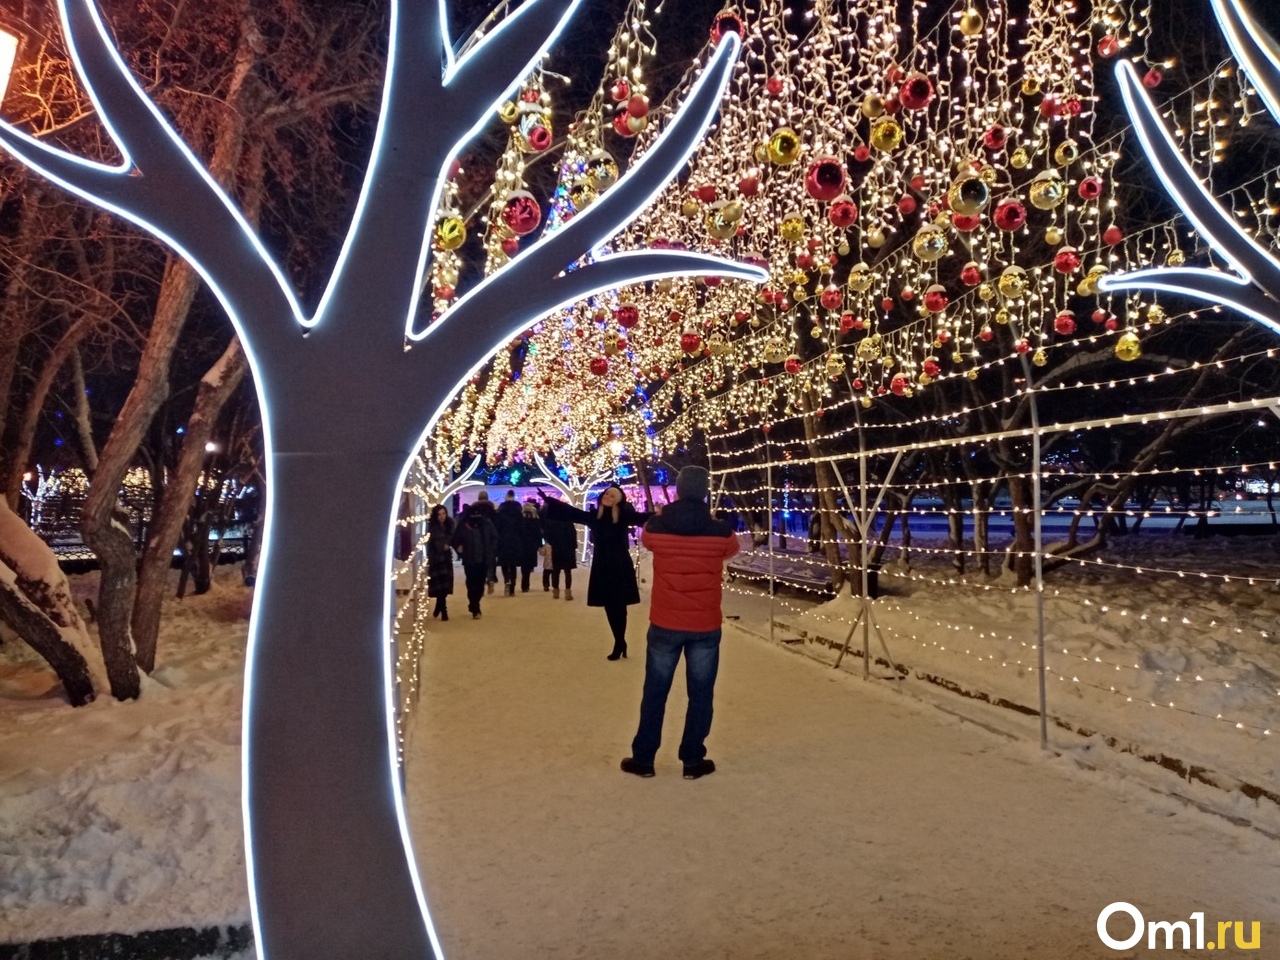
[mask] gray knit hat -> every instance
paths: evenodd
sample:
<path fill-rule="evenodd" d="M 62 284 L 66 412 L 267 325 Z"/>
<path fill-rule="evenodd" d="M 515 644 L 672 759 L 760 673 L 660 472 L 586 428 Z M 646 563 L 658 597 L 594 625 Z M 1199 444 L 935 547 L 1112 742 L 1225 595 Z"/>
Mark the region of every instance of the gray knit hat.
<path fill-rule="evenodd" d="M 708 470 L 700 466 L 691 465 L 683 468 L 679 471 L 676 481 L 676 493 L 678 499 L 689 499 L 701 501 L 705 501 L 708 496 L 710 487 L 710 476 Z"/>

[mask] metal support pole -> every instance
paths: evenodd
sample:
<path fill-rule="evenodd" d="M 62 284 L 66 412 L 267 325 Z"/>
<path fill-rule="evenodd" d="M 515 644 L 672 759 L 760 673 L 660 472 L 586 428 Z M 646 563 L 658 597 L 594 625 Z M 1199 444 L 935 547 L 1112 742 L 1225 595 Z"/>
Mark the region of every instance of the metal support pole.
<path fill-rule="evenodd" d="M 768 492 L 768 530 L 767 534 L 768 550 L 770 642 L 775 641 L 775 590 L 776 592 L 774 561 L 773 534 L 774 517 L 771 457 L 767 434 L 764 445 L 766 462 L 766 484 Z"/>

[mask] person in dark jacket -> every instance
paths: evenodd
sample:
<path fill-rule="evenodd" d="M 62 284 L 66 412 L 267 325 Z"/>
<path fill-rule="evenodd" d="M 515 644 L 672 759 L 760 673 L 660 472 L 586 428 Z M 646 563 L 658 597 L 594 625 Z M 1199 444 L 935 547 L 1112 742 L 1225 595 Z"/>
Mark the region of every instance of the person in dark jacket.
<path fill-rule="evenodd" d="M 678 754 L 683 764 L 684 779 L 696 779 L 715 771 L 715 763 L 706 758 L 705 740 L 711 728 L 713 691 L 718 669 L 721 630 L 722 564 L 739 550 L 733 526 L 712 516 L 706 502 L 710 476 L 704 468 L 689 465 L 679 472 L 676 485 L 677 499 L 646 524 L 641 541 L 653 553 L 654 576 L 644 682 L 638 730 L 632 744 L 632 755 L 621 762 L 622 771 L 646 778 L 654 775 L 654 759 L 660 743 L 666 700 L 682 651 L 686 661 L 688 704 L 683 735 Z"/>
<path fill-rule="evenodd" d="M 572 601 L 572 571 L 578 566 L 576 561 L 578 548 L 577 530 L 572 522 L 552 520 L 547 514 L 547 505 L 544 504 L 542 512 L 544 539 L 550 555 L 549 562 L 544 556 L 544 589 L 550 588 L 553 592 L 553 599 L 560 599 L 560 575 L 563 571 L 565 586 L 565 599 Z"/>
<path fill-rule="evenodd" d="M 453 547 L 463 562 L 469 607 L 473 620 L 481 615 L 480 602 L 484 594 L 486 579 L 494 564 L 497 551 L 498 536 L 493 524 L 482 509 L 473 504 L 467 509 L 461 522 L 457 524 L 452 541 Z"/>
<path fill-rule="evenodd" d="M 497 506 L 489 499 L 488 490 L 481 489 L 474 504 L 491 521 L 495 520 Z M 497 581 L 496 568 L 496 555 L 494 563 L 486 574 L 487 592 L 491 595 Z"/>
<path fill-rule="evenodd" d="M 522 540 L 521 536 L 522 512 L 514 491 L 509 491 L 503 502 L 497 509 L 493 520 L 498 536 L 497 562 L 502 571 L 505 595 L 510 596 L 515 594 L 516 574 L 522 560 Z"/>
<path fill-rule="evenodd" d="M 529 592 L 531 574 L 537 564 L 539 552 L 544 542 L 543 537 L 542 524 L 536 503 L 526 500 L 521 509 L 520 548 L 521 592 Z"/>
<path fill-rule="evenodd" d="M 614 640 L 613 649 L 606 659 L 617 660 L 627 656 L 626 632 L 627 606 L 639 603 L 639 595 L 634 566 L 630 555 L 629 528 L 644 524 L 652 514 L 635 511 L 627 501 L 624 492 L 617 485 L 611 485 L 600 495 L 595 512 L 580 510 L 560 501 L 547 499 L 547 518 L 582 524 L 589 529 L 594 549 L 588 585 L 587 606 L 604 607 Z"/>
<path fill-rule="evenodd" d="M 452 539 L 455 529 L 454 522 L 443 505 L 436 505 L 431 511 L 428 522 L 427 556 L 428 572 L 428 597 L 436 600 L 432 615 L 448 622 L 447 599 L 454 589 L 454 569 Z"/>

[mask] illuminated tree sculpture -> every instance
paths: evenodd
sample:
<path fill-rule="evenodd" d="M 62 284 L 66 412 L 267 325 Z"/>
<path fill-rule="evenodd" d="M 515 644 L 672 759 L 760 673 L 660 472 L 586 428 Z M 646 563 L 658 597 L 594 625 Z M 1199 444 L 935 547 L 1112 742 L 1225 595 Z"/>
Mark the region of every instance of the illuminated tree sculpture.
<path fill-rule="evenodd" d="M 1101 285 L 1105 291 L 1144 290 L 1166 291 L 1230 306 L 1280 333 L 1280 258 L 1256 242 L 1209 192 L 1172 137 L 1131 63 L 1121 62 L 1116 69 L 1125 103 L 1144 149 L 1162 182 L 1211 248 L 1228 262 L 1231 272 L 1210 268 L 1157 268 L 1106 278 Z M 1280 122 L 1280 47 L 1251 15 L 1239 0 L 1210 0 L 1218 23 L 1241 69 L 1249 77 L 1270 114 Z"/>
<path fill-rule="evenodd" d="M 308 318 L 285 277 L 240 213 L 144 93 L 119 56 L 92 0 L 59 0 L 62 23 L 77 69 L 125 160 L 117 166 L 84 161 L 5 126 L 0 141 L 11 153 L 58 184 L 139 224 L 190 260 L 222 301 L 250 355 L 265 421 L 270 485 L 264 567 L 256 598 L 246 674 L 244 795 L 250 891 L 259 953 L 275 958 L 425 957 L 440 952 L 409 846 L 396 767 L 388 617 L 391 600 L 389 543 L 398 499 L 412 454 L 458 383 L 502 343 L 537 317 L 603 289 L 655 276 L 716 274 L 763 281 L 760 269 L 708 256 L 672 251 L 635 252 L 572 267 L 633 217 L 681 168 L 716 110 L 739 46 L 728 37 L 660 141 L 584 214 L 528 247 L 503 270 L 463 294 L 426 330 L 413 328 L 448 170 L 457 154 L 580 8 L 580 0 L 530 0 L 455 58 L 443 0 L 392 0 L 386 77 L 376 137 L 353 223 L 320 304 Z"/>

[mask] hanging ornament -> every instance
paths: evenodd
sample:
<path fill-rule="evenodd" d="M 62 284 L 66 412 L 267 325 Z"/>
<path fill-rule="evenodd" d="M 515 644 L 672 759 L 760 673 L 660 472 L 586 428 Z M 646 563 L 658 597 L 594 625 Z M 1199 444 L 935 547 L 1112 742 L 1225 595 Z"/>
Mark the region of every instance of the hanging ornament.
<path fill-rule="evenodd" d="M 1056 225 L 1052 225 L 1045 230 L 1045 242 L 1051 246 L 1057 246 L 1063 242 L 1064 236 L 1062 229 Z"/>
<path fill-rule="evenodd" d="M 821 306 L 829 310 L 839 310 L 843 304 L 843 293 L 838 287 L 833 284 L 824 288 L 819 298 Z"/>
<path fill-rule="evenodd" d="M 1131 331 L 1127 331 L 1117 341 L 1115 347 L 1115 354 L 1122 361 L 1130 362 L 1139 358 L 1142 354 L 1141 342 L 1136 334 Z"/>
<path fill-rule="evenodd" d="M 592 374 L 598 377 L 603 377 L 609 372 L 609 362 L 604 356 L 598 356 L 591 359 L 589 365 L 589 369 Z"/>
<path fill-rule="evenodd" d="M 718 45 L 726 33 L 733 33 L 740 37 L 746 37 L 746 31 L 742 19 L 734 12 L 730 10 L 721 10 L 713 19 L 710 31 L 712 42 Z"/>
<path fill-rule="evenodd" d="M 871 120 L 877 119 L 884 115 L 885 111 L 885 102 L 883 97 L 875 93 L 870 93 L 865 96 L 861 103 L 860 109 L 863 116 Z"/>
<path fill-rule="evenodd" d="M 921 366 L 922 371 L 932 380 L 938 376 L 942 369 L 938 358 L 931 356 L 925 358 Z"/>
<path fill-rule="evenodd" d="M 802 215 L 798 212 L 793 212 L 784 217 L 780 225 L 780 231 L 783 238 L 791 243 L 798 243 L 803 239 L 805 230 L 805 223 Z"/>
<path fill-rule="evenodd" d="M 924 307 L 927 311 L 935 314 L 943 312 L 949 304 L 949 297 L 944 286 L 940 284 L 933 284 L 926 290 L 923 300 Z"/>
<path fill-rule="evenodd" d="M 604 191 L 618 181 L 620 173 L 619 167 L 615 159 L 610 154 L 603 150 L 595 150 L 588 159 L 586 165 L 586 177 L 595 187 L 597 191 Z"/>
<path fill-rule="evenodd" d="M 1124 233 L 1117 225 L 1113 224 L 1106 228 L 1103 234 L 1103 239 L 1106 244 L 1110 246 L 1115 246 L 1122 242 L 1124 238 Z"/>
<path fill-rule="evenodd" d="M 1006 129 L 1000 125 L 993 125 L 986 130 L 983 139 L 984 145 L 989 151 L 997 152 L 1004 149 L 1006 145 L 1008 135 Z"/>
<path fill-rule="evenodd" d="M 860 293 L 866 292 L 874 283 L 876 279 L 875 275 L 867 264 L 860 262 L 852 268 L 847 282 L 850 288 Z"/>
<path fill-rule="evenodd" d="M 1040 210 L 1051 210 L 1061 205 L 1067 198 L 1067 188 L 1065 183 L 1057 172 L 1052 170 L 1046 170 L 1037 175 L 1032 181 L 1029 190 L 1029 198 L 1032 205 Z"/>
<path fill-rule="evenodd" d="M 828 218 L 832 225 L 839 229 L 846 229 L 856 222 L 858 214 L 857 204 L 845 193 L 833 201 L 828 209 Z"/>
<path fill-rule="evenodd" d="M 1017 169 L 1022 169 L 1027 167 L 1030 163 L 1030 156 L 1025 148 L 1019 147 L 1010 155 L 1010 164 Z"/>
<path fill-rule="evenodd" d="M 1079 148 L 1075 141 L 1069 139 L 1059 144 L 1055 150 L 1054 155 L 1055 162 L 1060 166 L 1068 166 L 1076 162 L 1079 157 Z"/>
<path fill-rule="evenodd" d="M 882 229 L 874 228 L 867 232 L 866 241 L 868 246 L 874 249 L 882 248 L 886 242 L 886 237 Z"/>
<path fill-rule="evenodd" d="M 528 191 L 516 190 L 510 194 L 504 204 L 501 214 L 504 224 L 517 236 L 524 236 L 534 231 L 541 224 L 542 211 L 535 198 Z"/>
<path fill-rule="evenodd" d="M 691 331 L 687 331 L 681 334 L 680 341 L 681 350 L 687 355 L 692 355 L 696 353 L 701 349 L 702 343 L 702 338 L 698 333 Z"/>
<path fill-rule="evenodd" d="M 829 379 L 835 379 L 841 376 L 844 372 L 846 368 L 846 362 L 843 357 L 837 352 L 833 351 L 828 354 L 824 364 L 824 370 Z"/>
<path fill-rule="evenodd" d="M 1100 198 L 1103 192 L 1104 184 L 1100 178 L 1095 176 L 1091 176 L 1083 179 L 1079 184 L 1077 190 L 1078 196 L 1082 199 L 1088 201 L 1094 201 Z"/>
<path fill-rule="evenodd" d="M 1038 367 L 1044 367 L 1048 362 L 1048 357 L 1045 349 L 1042 347 L 1036 349 L 1032 356 L 1031 360 L 1032 364 Z"/>
<path fill-rule="evenodd" d="M 910 391 L 910 386 L 909 381 L 906 375 L 900 373 L 893 376 L 890 383 L 890 391 L 896 396 L 908 396 Z"/>
<path fill-rule="evenodd" d="M 856 351 L 857 358 L 865 363 L 869 363 L 881 357 L 882 349 L 882 341 L 879 334 L 875 334 L 862 340 L 858 344 Z"/>
<path fill-rule="evenodd" d="M 1102 38 L 1097 45 L 1098 52 L 1101 57 L 1109 59 L 1115 57 L 1121 49 L 1121 45 L 1118 39 L 1114 36 L 1109 35 Z"/>
<path fill-rule="evenodd" d="M 1010 198 L 1006 198 L 998 203 L 994 212 L 993 219 L 996 226 L 1003 231 L 1012 232 L 1021 228 L 1026 223 L 1026 209 L 1018 200 Z"/>
<path fill-rule="evenodd" d="M 968 37 L 977 37 L 983 33 L 985 26 L 984 16 L 975 7 L 969 7 L 960 16 L 958 26 L 962 35 Z"/>
<path fill-rule="evenodd" d="M 884 118 L 875 123 L 871 132 L 871 144 L 878 150 L 885 152 L 890 152 L 896 149 L 901 143 L 903 136 L 902 128 L 895 120 Z"/>
<path fill-rule="evenodd" d="M 803 367 L 800 357 L 794 353 L 785 358 L 784 363 L 784 370 L 791 375 L 797 375 L 802 371 Z"/>
<path fill-rule="evenodd" d="M 640 321 L 640 312 L 638 306 L 632 303 L 622 303 L 614 310 L 614 318 L 618 325 L 624 329 L 629 330 L 637 326 Z"/>
<path fill-rule="evenodd" d="M 984 324 L 979 331 L 979 339 L 985 342 L 990 342 L 994 337 L 994 329 L 988 324 Z"/>
<path fill-rule="evenodd" d="M 1076 332 L 1077 325 L 1074 313 L 1068 310 L 1065 310 L 1058 314 L 1054 321 L 1054 329 L 1057 334 L 1064 336 L 1068 336 Z"/>
<path fill-rule="evenodd" d="M 785 166 L 794 163 L 799 157 L 801 150 L 801 140 L 798 134 L 790 127 L 784 127 L 775 131 L 768 142 L 767 151 L 768 160 L 775 165 Z"/>
<path fill-rule="evenodd" d="M 707 337 L 706 344 L 712 355 L 717 357 L 726 355 L 733 349 L 723 333 L 719 331 L 714 331 Z"/>
<path fill-rule="evenodd" d="M 997 282 L 1000 293 L 1007 299 L 1015 299 L 1021 297 L 1027 289 L 1027 280 L 1025 270 L 1016 264 L 1007 266 L 1003 271 Z"/>
<path fill-rule="evenodd" d="M 977 229 L 981 224 L 981 215 L 953 214 L 950 218 L 950 225 L 954 227 L 959 233 L 970 233 Z M 940 216 L 938 223 L 939 226 L 943 226 Z"/>
<path fill-rule="evenodd" d="M 447 216 L 438 221 L 435 236 L 437 246 L 444 250 L 451 251 L 459 249 L 465 242 L 467 237 L 467 231 L 465 223 L 459 216 Z"/>
<path fill-rule="evenodd" d="M 729 240 L 737 233 L 737 220 L 741 218 L 741 204 L 736 203 L 732 210 L 729 202 L 721 200 L 713 204 L 704 219 L 705 228 L 709 235 L 719 240 Z M 736 214 L 736 219 L 730 219 L 730 214 Z"/>
<path fill-rule="evenodd" d="M 970 175 L 963 175 L 953 182 L 947 192 L 947 201 L 950 208 L 956 214 L 971 216 L 980 214 L 989 204 L 991 197 L 990 189 L 980 176 Z"/>
<path fill-rule="evenodd" d="M 815 199 L 825 202 L 834 200 L 843 193 L 847 180 L 847 176 L 844 163 L 834 157 L 826 156 L 820 158 L 809 166 L 805 180 L 805 188 L 808 194 Z"/>
<path fill-rule="evenodd" d="M 982 281 L 982 273 L 977 263 L 969 260 L 961 270 L 960 279 L 967 286 L 971 287 L 978 286 Z"/>
<path fill-rule="evenodd" d="M 786 357 L 788 353 L 786 345 L 780 338 L 774 337 L 768 339 L 764 345 L 763 350 L 763 358 L 766 363 L 778 363 L 783 361 Z"/>
<path fill-rule="evenodd" d="M 519 136 L 518 142 L 523 151 L 533 153 L 539 153 L 548 149 L 553 143 L 551 115 L 549 109 L 541 103 L 538 92 L 534 90 L 527 90 L 522 93 L 521 98 L 517 105 L 518 117 L 516 125 Z"/>
<path fill-rule="evenodd" d="M 1061 274 L 1068 275 L 1076 272 L 1081 267 L 1081 258 L 1078 252 L 1072 247 L 1065 247 L 1055 254 L 1054 263 L 1054 269 Z"/>
<path fill-rule="evenodd" d="M 925 224 L 917 233 L 913 239 L 912 244 L 913 251 L 918 258 L 925 262 L 934 262 L 946 255 L 949 250 L 949 240 L 944 230 L 933 224 Z"/>
<path fill-rule="evenodd" d="M 625 348 L 625 340 L 620 338 L 616 331 L 609 331 L 605 333 L 603 345 L 605 356 L 615 356 L 619 351 L 619 346 L 620 342 Z"/>
<path fill-rule="evenodd" d="M 907 78 L 900 88 L 898 99 L 904 108 L 915 111 L 923 110 L 932 102 L 935 91 L 933 82 L 923 74 L 917 73 Z"/>
<path fill-rule="evenodd" d="M 743 197 L 750 198 L 754 197 L 758 194 L 760 186 L 760 180 L 758 172 L 753 170 L 744 175 L 738 182 L 738 191 Z"/>

